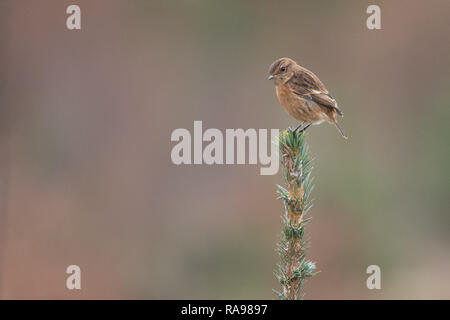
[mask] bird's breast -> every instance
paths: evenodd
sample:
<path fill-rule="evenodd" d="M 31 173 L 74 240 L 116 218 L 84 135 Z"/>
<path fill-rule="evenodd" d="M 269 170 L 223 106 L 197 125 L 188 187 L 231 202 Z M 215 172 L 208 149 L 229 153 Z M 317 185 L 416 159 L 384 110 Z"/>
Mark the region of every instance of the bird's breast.
<path fill-rule="evenodd" d="M 280 85 L 276 87 L 276 93 L 280 103 L 283 107 L 287 109 L 291 106 L 296 103 L 295 99 L 297 99 L 292 92 L 288 84 L 286 83 L 287 84 Z"/>
<path fill-rule="evenodd" d="M 280 103 L 284 108 L 287 112 L 290 115 L 296 119 L 302 121 L 306 121 L 305 116 L 306 116 L 305 111 L 306 111 L 303 106 L 305 102 L 304 100 L 294 93 L 292 91 L 288 84 L 282 84 L 284 85 L 277 86 L 276 89 L 277 96 Z"/>

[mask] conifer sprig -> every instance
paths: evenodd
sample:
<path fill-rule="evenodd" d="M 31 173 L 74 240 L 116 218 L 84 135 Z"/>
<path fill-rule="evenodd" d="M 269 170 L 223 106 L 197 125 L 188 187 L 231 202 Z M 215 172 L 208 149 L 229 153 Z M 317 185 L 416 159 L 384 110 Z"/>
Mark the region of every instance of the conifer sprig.
<path fill-rule="evenodd" d="M 277 248 L 280 257 L 280 261 L 274 274 L 281 284 L 282 291 L 273 290 L 279 298 L 285 300 L 295 300 L 304 298 L 302 288 L 307 279 L 317 274 L 315 263 L 306 259 L 306 252 L 309 247 L 309 240 L 305 235 L 305 227 L 312 217 L 306 217 L 312 205 L 312 201 L 310 196 L 313 189 L 311 172 L 312 168 L 312 159 L 309 158 L 308 149 L 305 138 L 305 133 L 295 134 L 289 130 L 284 130 L 279 137 L 279 145 L 284 178 L 287 185 L 286 188 L 278 184 L 278 198 L 284 201 L 284 212 L 282 216 L 283 226 L 283 230 Z"/>

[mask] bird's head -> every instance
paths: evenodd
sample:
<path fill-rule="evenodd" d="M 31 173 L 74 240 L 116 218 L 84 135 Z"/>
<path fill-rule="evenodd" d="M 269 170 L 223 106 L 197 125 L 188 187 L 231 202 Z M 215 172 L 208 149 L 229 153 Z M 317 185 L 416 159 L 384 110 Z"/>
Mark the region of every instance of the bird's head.
<path fill-rule="evenodd" d="M 294 69 L 296 65 L 296 62 L 289 58 L 280 58 L 273 62 L 269 68 L 269 75 L 268 80 L 274 80 L 275 85 L 281 85 L 287 82 L 294 74 Z"/>

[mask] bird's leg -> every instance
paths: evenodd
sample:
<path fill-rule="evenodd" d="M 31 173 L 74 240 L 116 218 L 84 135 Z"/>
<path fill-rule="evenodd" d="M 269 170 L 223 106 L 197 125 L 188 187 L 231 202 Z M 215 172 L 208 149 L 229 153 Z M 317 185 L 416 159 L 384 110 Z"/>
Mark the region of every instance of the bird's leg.
<path fill-rule="evenodd" d="M 301 129 L 298 133 L 301 134 L 308 128 L 309 128 L 310 125 L 311 127 L 311 123 L 307 125 Z M 298 125 L 296 129 L 292 132 L 295 137 L 296 133 L 301 126 L 302 128 L 303 123 L 299 124 L 301 125 Z"/>
<path fill-rule="evenodd" d="M 288 130 L 295 138 L 297 130 L 304 124 L 302 123 L 300 123 L 293 131 L 291 127 L 288 127 Z"/>
<path fill-rule="evenodd" d="M 311 126 L 311 123 L 307 125 L 300 130 L 299 130 L 303 125 L 303 123 L 300 123 L 293 131 L 291 127 L 288 127 L 288 131 L 295 137 L 297 133 L 302 134 L 305 130 Z"/>
<path fill-rule="evenodd" d="M 302 128 L 299 132 L 299 134 L 301 134 L 312 125 L 311 124 L 310 122 L 309 124 Z M 296 128 L 294 132 L 294 134 L 296 130 L 297 132 L 297 130 L 300 126 Z"/>
<path fill-rule="evenodd" d="M 303 123 L 301 122 L 296 128 L 293 132 L 294 136 L 295 134 L 300 127 L 302 127 Z"/>

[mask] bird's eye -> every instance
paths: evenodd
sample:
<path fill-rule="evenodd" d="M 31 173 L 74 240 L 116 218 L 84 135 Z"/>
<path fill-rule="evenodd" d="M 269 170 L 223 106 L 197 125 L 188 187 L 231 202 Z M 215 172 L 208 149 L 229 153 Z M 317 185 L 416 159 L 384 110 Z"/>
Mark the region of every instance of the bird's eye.
<path fill-rule="evenodd" d="M 285 72 L 286 71 L 286 67 L 281 67 L 280 70 L 281 72 Z"/>

